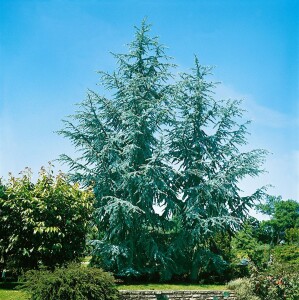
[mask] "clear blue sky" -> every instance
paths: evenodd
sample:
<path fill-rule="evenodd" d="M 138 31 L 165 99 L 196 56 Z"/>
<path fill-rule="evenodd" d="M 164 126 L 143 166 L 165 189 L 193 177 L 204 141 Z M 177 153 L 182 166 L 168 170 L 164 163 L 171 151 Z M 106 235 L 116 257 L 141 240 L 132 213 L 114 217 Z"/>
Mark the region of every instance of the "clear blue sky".
<path fill-rule="evenodd" d="M 299 92 L 298 47 L 299 27 L 298 23 L 299 0 L 269 0 L 219 1 L 213 0 L 183 1 L 175 0 L 161 1 L 65 0 L 0 0 L 0 176 L 6 177 L 9 170 L 16 174 L 28 165 L 36 173 L 39 167 L 56 158 L 62 153 L 72 153 L 73 149 L 68 142 L 53 132 L 62 128 L 61 119 L 75 111 L 75 104 L 84 99 L 87 88 L 98 90 L 96 84 L 99 80 L 96 70 L 114 70 L 115 64 L 109 52 L 126 52 L 125 44 L 132 40 L 134 32 L 133 25 L 139 25 L 145 16 L 153 24 L 152 33 L 159 36 L 161 42 L 169 47 L 168 54 L 174 57 L 181 71 L 192 67 L 193 55 L 197 54 L 202 64 L 215 66 L 215 80 L 223 82 L 217 92 L 219 97 L 244 99 L 244 106 L 248 111 L 247 117 L 254 121 L 250 127 L 249 148 L 265 148 L 271 152 L 265 165 L 268 172 L 257 180 L 246 180 L 242 185 L 246 193 L 263 184 L 271 184 L 275 186 L 269 193 L 299 200 Z M 57 168 L 67 169 L 56 163 Z"/>

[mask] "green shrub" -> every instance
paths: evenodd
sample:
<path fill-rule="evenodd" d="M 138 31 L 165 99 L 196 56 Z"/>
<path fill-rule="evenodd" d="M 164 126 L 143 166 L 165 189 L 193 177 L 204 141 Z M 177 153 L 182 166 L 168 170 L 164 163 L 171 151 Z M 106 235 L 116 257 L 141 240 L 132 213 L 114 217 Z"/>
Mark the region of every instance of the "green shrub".
<path fill-rule="evenodd" d="M 238 300 L 260 300 L 262 299 L 255 295 L 254 290 L 254 285 L 249 278 L 238 278 L 228 283 L 228 289 L 233 290 Z"/>
<path fill-rule="evenodd" d="M 299 245 L 299 228 L 290 228 L 285 231 L 285 237 L 287 242 L 291 244 L 293 243 L 293 244 L 297 243 L 295 244 Z M 299 223 L 299 220 L 298 221 Z"/>
<path fill-rule="evenodd" d="M 286 264 L 290 264 L 297 265 L 298 268 L 299 266 L 299 246 L 295 245 L 281 245 L 274 247 L 273 252 L 274 260 L 280 263 Z"/>
<path fill-rule="evenodd" d="M 254 285 L 255 294 L 259 296 L 263 300 L 299 300 L 299 276 L 297 268 L 286 264 L 287 265 L 274 265 L 268 270 L 266 274 L 256 274 L 252 276 L 251 281 Z"/>
<path fill-rule="evenodd" d="M 256 230 L 258 230 L 249 224 L 245 224 L 243 229 L 239 231 L 236 235 L 232 240 L 231 245 L 232 249 L 231 253 L 232 255 L 231 259 L 233 264 L 238 265 L 243 260 L 248 260 L 253 264 L 260 270 L 265 269 L 270 259 L 270 244 L 261 244 L 258 240 L 254 235 Z M 241 273 L 239 277 L 244 277 Z M 247 270 L 244 267 L 243 270 Z"/>
<path fill-rule="evenodd" d="M 60 173 L 55 177 L 50 165 L 49 171 L 42 167 L 37 182 L 34 184 L 31 179 L 32 175 L 30 169 L 26 169 L 19 178 L 10 176 L 6 185 L 0 185 L 0 253 L 1 260 L 0 269 L 5 269 L 18 275 L 24 271 L 38 268 L 42 265 L 51 268 L 63 265 L 72 261 L 76 260 L 82 256 L 86 247 L 86 239 L 89 229 L 89 222 L 93 212 L 94 194 L 89 190 L 82 190 L 79 184 L 70 184 L 66 175 Z"/>
<path fill-rule="evenodd" d="M 74 264 L 64 268 L 58 268 L 52 272 L 51 271 L 43 270 L 38 271 L 34 270 L 28 271 L 25 275 L 25 283 L 23 288 L 31 294 L 30 300 L 113 300 L 118 299 L 118 292 L 115 286 L 113 276 L 103 270 L 96 268 L 83 267 L 79 265 Z"/>
<path fill-rule="evenodd" d="M 235 263 L 231 263 L 229 266 L 229 271 L 227 275 L 227 277 L 230 281 L 231 280 L 239 278 L 249 277 L 250 275 L 250 268 L 249 264 L 245 265 L 247 264 Z"/>

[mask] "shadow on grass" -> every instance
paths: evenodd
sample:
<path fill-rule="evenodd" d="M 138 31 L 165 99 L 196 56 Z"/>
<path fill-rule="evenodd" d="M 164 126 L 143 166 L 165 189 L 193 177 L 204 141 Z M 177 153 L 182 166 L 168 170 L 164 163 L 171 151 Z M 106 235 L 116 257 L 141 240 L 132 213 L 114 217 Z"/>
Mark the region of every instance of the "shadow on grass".
<path fill-rule="evenodd" d="M 20 288 L 22 284 L 23 283 L 17 282 L 0 282 L 0 289 L 12 290 L 16 290 Z"/>

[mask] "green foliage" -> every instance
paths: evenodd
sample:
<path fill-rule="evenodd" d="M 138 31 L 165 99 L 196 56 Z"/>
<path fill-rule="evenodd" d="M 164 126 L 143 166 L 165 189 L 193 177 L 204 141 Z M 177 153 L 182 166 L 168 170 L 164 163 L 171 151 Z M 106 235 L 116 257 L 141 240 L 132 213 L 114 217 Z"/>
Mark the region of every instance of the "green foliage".
<path fill-rule="evenodd" d="M 164 53 L 164 47 L 158 44 L 157 38 L 148 37 L 149 26 L 143 24 L 142 28 L 137 30 L 135 40 L 129 46 L 131 51 L 127 54 L 115 54 L 118 64 L 118 70 L 112 74 L 101 73 L 101 82 L 114 96 L 110 99 L 100 96 L 90 90 L 86 99 L 81 105 L 81 111 L 73 117 L 73 122 L 65 121 L 65 129 L 59 132 L 69 138 L 82 153 L 80 160 L 73 160 L 64 154 L 61 159 L 69 164 L 73 173 L 71 177 L 85 185 L 93 184 L 97 202 L 97 217 L 96 222 L 101 236 L 93 243 L 96 249 L 96 253 L 100 255 L 102 266 L 120 276 L 126 277 L 153 274 L 164 269 L 168 269 L 172 262 L 168 250 L 169 240 L 162 234 L 171 228 L 172 223 L 169 218 L 177 208 L 177 197 L 172 183 L 173 171 L 166 161 L 166 156 L 163 146 L 162 137 L 157 138 L 157 133 L 161 131 L 161 126 L 167 123 L 170 115 L 166 97 L 168 70 L 171 66 L 168 62 L 168 58 Z M 154 206 L 164 206 L 164 212 L 162 216 L 154 210 Z"/>
<path fill-rule="evenodd" d="M 261 212 L 269 214 L 271 217 L 271 219 L 267 221 L 263 221 L 261 224 L 260 233 L 260 240 L 267 243 L 278 244 L 283 241 L 287 238 L 286 234 L 291 228 L 295 228 L 299 227 L 299 203 L 294 200 L 288 200 L 284 201 L 279 197 L 275 197 L 271 196 L 267 198 L 266 204 L 259 205 L 258 208 Z"/>
<path fill-rule="evenodd" d="M 30 169 L 23 172 L 21 177 L 17 178 L 11 175 L 7 183 L 2 190 L 2 194 L 0 200 L 0 209 L 1 213 L 0 218 L 0 253 L 4 263 L 3 267 L 10 270 L 14 270 L 18 273 L 23 269 L 36 268 L 41 265 L 52 267 L 57 264 L 60 265 L 73 260 L 81 256 L 85 248 L 85 239 L 89 221 L 91 216 L 93 205 L 93 193 L 81 190 L 78 184 L 69 184 L 66 177 L 60 173 L 55 177 L 51 170 L 48 172 L 42 168 L 36 184 L 32 184 Z"/>
<path fill-rule="evenodd" d="M 265 272 L 261 273 L 257 272 L 253 272 L 250 278 L 246 278 L 238 279 L 232 281 L 228 283 L 228 288 L 235 291 L 238 300 L 298 300 L 299 298 L 299 278 L 298 269 L 284 264 L 274 264 Z"/>
<path fill-rule="evenodd" d="M 242 230 L 241 230 L 233 237 L 232 242 L 232 248 L 231 252 L 232 256 L 232 261 L 236 264 L 240 264 L 242 260 L 246 260 L 251 263 L 253 263 L 256 267 L 260 269 L 264 269 L 267 267 L 270 260 L 270 256 L 271 252 L 270 245 L 260 243 L 255 236 L 254 227 L 249 224 L 245 224 Z"/>
<path fill-rule="evenodd" d="M 294 228 L 298 223 L 299 219 L 299 204 L 297 201 L 293 200 L 285 200 L 287 201 L 282 201 L 277 203 L 275 206 L 275 211 L 273 216 L 273 220 L 277 223 L 276 227 L 277 226 L 279 230 L 285 230 L 290 228 Z"/>
<path fill-rule="evenodd" d="M 229 290 L 233 290 L 238 300 L 260 300 L 262 299 L 255 295 L 254 290 L 254 285 L 249 278 L 239 278 L 234 280 L 233 280 L 228 283 L 228 288 Z"/>
<path fill-rule="evenodd" d="M 285 237 L 287 242 L 291 244 L 295 244 L 299 245 L 299 227 L 297 228 L 290 228 L 285 230 Z"/>
<path fill-rule="evenodd" d="M 49 271 L 35 270 L 28 271 L 25 276 L 26 281 L 24 287 L 31 295 L 31 300 L 114 300 L 118 299 L 118 292 L 115 286 L 113 277 L 108 273 L 104 272 L 100 269 L 83 267 L 79 265 L 71 265 L 64 268 L 56 268 L 53 272 Z"/>
<path fill-rule="evenodd" d="M 257 176 L 261 171 L 259 167 L 262 162 L 265 152 L 261 150 L 256 150 L 246 153 L 240 152 L 240 147 L 246 143 L 246 130 L 248 122 L 242 122 L 243 112 L 238 101 L 216 101 L 211 94 L 216 85 L 212 82 L 207 81 L 206 77 L 210 75 L 211 68 L 201 66 L 196 58 L 194 67 L 190 73 L 183 73 L 176 87 L 175 104 L 177 112 L 174 127 L 169 133 L 171 161 L 179 167 L 179 173 L 176 177 L 183 200 L 182 207 L 179 216 L 183 225 L 178 240 L 178 247 L 184 254 L 179 261 L 183 261 L 185 257 L 191 259 L 187 263 L 192 264 L 191 278 L 197 278 L 196 270 L 206 259 L 198 261 L 197 257 L 201 256 L 202 248 L 211 249 L 210 245 L 205 242 L 213 239 L 216 234 L 223 231 L 233 232 L 246 217 L 247 210 L 255 200 L 262 196 L 263 190 L 257 190 L 255 194 L 247 197 L 240 197 L 238 182 L 246 176 Z M 209 256 L 215 255 L 217 261 L 217 253 L 210 251 Z"/>
<path fill-rule="evenodd" d="M 129 44 L 129 54 L 113 54 L 117 62 L 117 70 L 111 74 L 101 72 L 101 83 L 108 92 L 108 98 L 91 91 L 74 116 L 65 121 L 64 129 L 59 132 L 71 141 L 80 154 L 77 160 L 63 154 L 60 159 L 69 165 L 73 179 L 86 186 L 92 185 L 97 199 L 96 221 L 100 234 L 93 244 L 102 266 L 122 277 L 159 276 L 161 280 L 169 280 L 174 276 L 189 277 L 194 280 L 210 276 L 211 272 L 220 276 L 228 266 L 222 256 L 223 251 L 215 245 L 216 236 L 226 231 L 231 235 L 245 219 L 249 209 L 257 199 L 263 197 L 264 189 L 259 189 L 253 195 L 242 197 L 237 183 L 246 176 L 257 176 L 261 171 L 260 167 L 267 152 L 260 150 L 241 152 L 240 147 L 246 144 L 247 122 L 243 120 L 243 112 L 238 101 L 217 101 L 212 96 L 216 85 L 208 80 L 211 69 L 200 65 L 196 57 L 194 67 L 190 72 L 174 77 L 173 66 L 156 37 L 149 36 L 150 27 L 144 21 L 140 29 L 136 29 L 135 40 Z"/>
<path fill-rule="evenodd" d="M 259 273 L 252 275 L 251 281 L 254 286 L 254 293 L 264 300 L 283 300 L 281 299 L 290 300 L 299 300 L 299 279 L 298 268 L 293 269 L 286 265 L 276 264 L 271 267 L 272 268 L 265 273 Z"/>
<path fill-rule="evenodd" d="M 279 245 L 275 247 L 274 248 L 272 252 L 274 261 L 285 264 L 296 265 L 299 269 L 299 246 L 297 245 Z"/>
<path fill-rule="evenodd" d="M 281 196 L 277 196 L 269 195 L 266 197 L 266 201 L 264 203 L 260 203 L 256 205 L 257 210 L 260 212 L 269 216 L 272 216 L 275 212 L 275 207 L 277 204 L 278 203 L 282 201 L 282 197 Z"/>

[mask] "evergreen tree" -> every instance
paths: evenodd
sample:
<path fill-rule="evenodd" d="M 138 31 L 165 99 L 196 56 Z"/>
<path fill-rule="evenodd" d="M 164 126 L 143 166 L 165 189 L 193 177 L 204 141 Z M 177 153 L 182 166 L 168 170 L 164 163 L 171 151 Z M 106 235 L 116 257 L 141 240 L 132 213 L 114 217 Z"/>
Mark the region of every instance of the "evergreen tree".
<path fill-rule="evenodd" d="M 246 129 L 249 122 L 241 123 L 243 111 L 240 107 L 240 100 L 216 101 L 213 97 L 213 91 L 215 83 L 207 81 L 206 77 L 210 74 L 211 68 L 200 66 L 197 58 L 195 58 L 195 66 L 191 73 L 183 73 L 177 85 L 177 90 L 175 94 L 176 118 L 174 125 L 168 136 L 170 152 L 174 164 L 178 166 L 180 174 L 177 179 L 182 197 L 182 208 L 179 216 L 181 227 L 180 234 L 178 235 L 176 251 L 182 254 L 180 261 L 185 261 L 187 269 L 193 279 L 197 279 L 201 272 L 205 273 L 209 269 L 221 270 L 221 265 L 225 266 L 225 262 L 220 257 L 214 239 L 217 233 L 227 231 L 231 233 L 246 219 L 248 210 L 253 204 L 255 200 L 259 200 L 264 194 L 263 188 L 256 191 L 253 195 L 244 197 L 240 196 L 240 190 L 237 184 L 246 176 L 257 176 L 261 171 L 260 167 L 266 153 L 264 150 L 254 150 L 246 153 L 239 150 L 246 142 Z"/>
<path fill-rule="evenodd" d="M 82 152 L 80 159 L 74 160 L 64 154 L 61 158 L 71 166 L 71 170 L 75 171 L 72 177 L 87 185 L 93 185 L 95 194 L 98 200 L 97 209 L 97 223 L 99 231 L 103 233 L 102 239 L 95 242 L 96 250 L 101 256 L 102 263 L 106 269 L 113 271 L 120 276 L 152 274 L 165 268 L 170 262 L 167 252 L 166 242 L 162 237 L 162 233 L 168 230 L 171 222 L 169 218 L 177 205 L 177 198 L 171 182 L 173 175 L 172 167 L 167 164 L 161 127 L 169 122 L 170 111 L 168 105 L 169 91 L 167 82 L 171 76 L 169 70 L 172 66 L 164 52 L 164 47 L 159 44 L 156 38 L 148 37 L 149 26 L 143 23 L 141 29 L 137 29 L 135 40 L 129 45 L 129 54 L 114 54 L 118 64 L 118 70 L 112 74 L 101 72 L 101 82 L 113 95 L 110 100 L 89 90 L 87 100 L 82 104 L 81 111 L 72 117 L 75 122 L 65 121 L 66 128 L 60 132 L 71 140 Z M 162 216 L 154 210 L 154 206 L 164 206 L 164 212 Z"/>
<path fill-rule="evenodd" d="M 164 47 L 147 34 L 150 28 L 144 21 L 141 28 L 136 30 L 135 40 L 129 45 L 129 54 L 114 54 L 118 65 L 117 71 L 111 74 L 101 72 L 101 82 L 111 94 L 110 99 L 89 90 L 86 100 L 81 105 L 80 110 L 65 123 L 65 128 L 59 132 L 70 139 L 76 148 L 82 152 L 78 160 L 62 154 L 61 160 L 69 164 L 73 181 L 79 181 L 87 186 L 92 185 L 97 199 L 97 209 L 96 220 L 100 234 L 99 240 L 94 241 L 96 252 L 101 256 L 101 262 L 104 267 L 120 276 L 135 276 L 159 274 L 163 280 L 169 279 L 174 275 L 189 275 L 196 279 L 200 274 L 199 270 L 205 261 L 207 269 L 210 257 L 219 267 L 223 261 L 222 257 L 213 250 L 213 236 L 224 230 L 232 231 L 245 217 L 254 200 L 261 196 L 262 190 L 249 197 L 241 197 L 239 193 L 238 182 L 247 175 L 254 176 L 259 174 L 265 151 L 257 150 L 242 154 L 239 149 L 246 141 L 246 123 L 239 125 L 239 119 L 243 116 L 239 101 L 215 101 L 211 95 L 215 84 L 205 81 L 210 69 L 199 66 L 197 59 L 195 68 L 191 74 L 182 74 L 176 83 L 171 72 L 174 66 L 164 52 Z M 156 213 L 155 206 L 162 207 L 162 213 Z"/>

